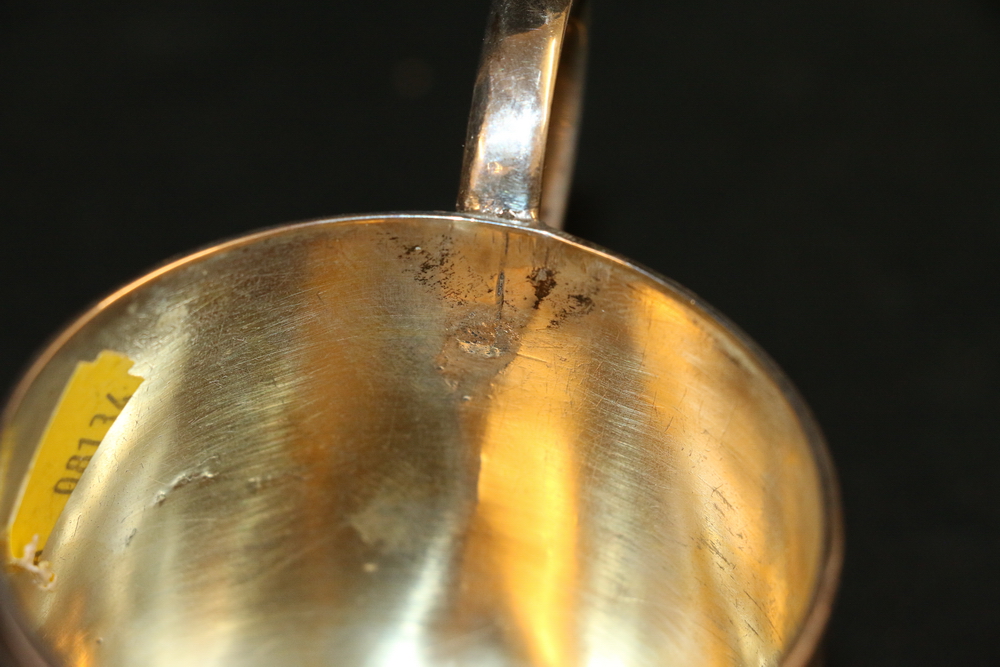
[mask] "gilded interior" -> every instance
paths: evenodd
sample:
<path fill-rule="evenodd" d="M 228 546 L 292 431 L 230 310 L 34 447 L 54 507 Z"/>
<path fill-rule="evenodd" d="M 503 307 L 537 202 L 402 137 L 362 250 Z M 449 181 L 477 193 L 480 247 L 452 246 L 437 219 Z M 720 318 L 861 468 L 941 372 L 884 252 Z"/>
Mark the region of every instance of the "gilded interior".
<path fill-rule="evenodd" d="M 615 666 L 763 666 L 783 663 L 817 604 L 835 548 L 830 476 L 816 431 L 784 384 L 753 349 L 683 292 L 642 270 L 555 233 L 440 215 L 326 221 L 262 233 L 182 259 L 112 296 L 60 339 L 28 376 L 5 415 L 0 516 L 9 516 L 34 448 L 75 363 L 108 348 L 128 355 L 145 381 L 109 433 L 66 507 L 45 551 L 59 579 L 53 592 L 41 591 L 23 572 L 7 571 L 23 624 L 64 664 L 85 667 L 338 665 Z"/>

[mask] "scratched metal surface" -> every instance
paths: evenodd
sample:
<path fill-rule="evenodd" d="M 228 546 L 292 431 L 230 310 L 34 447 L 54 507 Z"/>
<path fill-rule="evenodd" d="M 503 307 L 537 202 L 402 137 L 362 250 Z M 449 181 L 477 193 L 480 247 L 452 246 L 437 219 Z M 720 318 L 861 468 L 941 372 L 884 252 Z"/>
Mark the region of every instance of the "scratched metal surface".
<path fill-rule="evenodd" d="M 145 380 L 92 460 L 45 550 L 59 579 L 53 592 L 43 592 L 18 572 L 7 576 L 22 621 L 59 662 L 103 667 L 201 665 L 803 665 L 824 621 L 837 559 L 835 508 L 824 451 L 814 427 L 765 360 L 689 296 L 642 270 L 555 233 L 481 222 L 453 215 L 329 221 L 262 233 L 182 259 L 108 299 L 54 344 L 20 387 L 5 421 L 0 512 L 8 517 L 32 450 L 74 364 L 107 348 L 128 354 Z"/>

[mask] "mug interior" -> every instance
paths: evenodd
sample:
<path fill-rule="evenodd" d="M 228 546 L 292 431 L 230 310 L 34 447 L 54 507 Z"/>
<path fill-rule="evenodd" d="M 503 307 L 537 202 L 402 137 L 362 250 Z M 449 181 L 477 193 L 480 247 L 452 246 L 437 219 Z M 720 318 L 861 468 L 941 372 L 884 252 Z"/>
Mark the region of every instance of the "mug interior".
<path fill-rule="evenodd" d="M 213 247 L 166 266 L 109 297 L 69 328 L 42 356 L 16 391 L 5 415 L 0 466 L 0 516 L 12 517 L 38 444 L 74 368 L 108 350 L 126 357 L 142 383 L 92 456 L 44 548 L 57 584 L 46 591 L 26 572 L 9 568 L 4 583 L 19 622 L 56 663 L 102 666 L 338 664 L 375 665 L 790 665 L 809 652 L 827 603 L 836 553 L 836 503 L 826 455 L 817 429 L 788 384 L 753 345 L 689 294 L 660 277 L 563 234 L 450 215 L 415 214 L 327 220 L 266 231 Z"/>

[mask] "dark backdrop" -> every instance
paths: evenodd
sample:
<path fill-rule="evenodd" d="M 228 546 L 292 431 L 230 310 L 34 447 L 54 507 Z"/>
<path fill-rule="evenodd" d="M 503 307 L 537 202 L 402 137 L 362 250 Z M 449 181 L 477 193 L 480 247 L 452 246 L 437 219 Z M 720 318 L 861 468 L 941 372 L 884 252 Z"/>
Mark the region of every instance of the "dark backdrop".
<path fill-rule="evenodd" d="M 593 4 L 592 60 L 569 230 L 628 255 L 683 283 L 730 316 L 775 357 L 804 393 L 824 427 L 842 478 L 849 548 L 843 583 L 828 642 L 829 666 L 1000 666 L 1000 480 L 997 283 L 1000 275 L 1000 6 L 980 0 L 705 0 L 698 2 L 596 0 Z M 168 256 L 261 226 L 346 212 L 451 209 L 487 1 L 347 2 L 296 0 L 153 0 L 134 2 L 4 2 L 0 16 L 0 384 L 8 386 L 43 340 L 94 299 Z"/>

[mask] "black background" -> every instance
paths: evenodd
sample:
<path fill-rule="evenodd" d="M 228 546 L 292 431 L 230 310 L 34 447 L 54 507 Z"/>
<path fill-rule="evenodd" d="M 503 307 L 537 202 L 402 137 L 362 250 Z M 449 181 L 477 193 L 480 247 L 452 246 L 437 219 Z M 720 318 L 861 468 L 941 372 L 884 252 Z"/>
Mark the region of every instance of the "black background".
<path fill-rule="evenodd" d="M 595 0 L 585 116 L 568 229 L 677 279 L 728 315 L 769 351 L 800 388 L 824 427 L 842 479 L 849 545 L 843 585 L 827 642 L 828 666 L 1000 665 L 1000 446 L 1000 321 L 996 296 L 1000 259 L 1000 5 L 976 0 L 713 0 L 694 2 Z M 43 340 L 93 300 L 171 255 L 261 226 L 357 211 L 452 210 L 470 96 L 487 7 L 486 0 L 395 2 L 167 0 L 76 3 L 38 0 L 1 5 L 0 17 L 0 383 L 8 387 Z"/>

